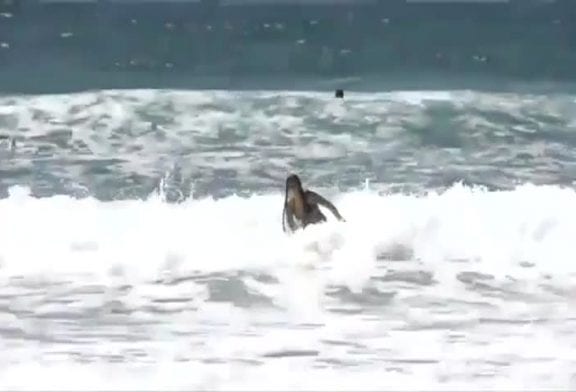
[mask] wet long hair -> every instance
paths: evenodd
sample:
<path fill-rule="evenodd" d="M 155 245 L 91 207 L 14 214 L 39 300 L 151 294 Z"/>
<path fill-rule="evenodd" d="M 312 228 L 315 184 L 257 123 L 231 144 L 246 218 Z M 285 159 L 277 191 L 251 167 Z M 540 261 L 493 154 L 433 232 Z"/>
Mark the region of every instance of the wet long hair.
<path fill-rule="evenodd" d="M 296 174 L 291 174 L 286 178 L 285 189 L 285 197 L 283 210 L 282 217 L 282 226 L 284 233 L 286 230 L 285 224 L 286 218 L 286 211 L 288 204 L 288 200 L 294 198 L 300 199 L 300 202 L 303 206 L 304 202 L 304 191 L 301 182 L 299 178 Z"/>

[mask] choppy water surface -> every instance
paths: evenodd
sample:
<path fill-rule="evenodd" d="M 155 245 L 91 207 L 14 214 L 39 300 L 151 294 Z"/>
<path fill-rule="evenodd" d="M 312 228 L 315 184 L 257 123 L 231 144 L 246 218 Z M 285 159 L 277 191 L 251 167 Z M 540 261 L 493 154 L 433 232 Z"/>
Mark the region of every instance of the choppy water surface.
<path fill-rule="evenodd" d="M 320 93 L 252 92 L 103 91 L 61 96 L 5 96 L 0 99 L 0 133 L 6 136 L 0 150 L 0 332 L 2 348 L 0 386 L 4 389 L 80 389 L 341 390 L 574 389 L 576 385 L 576 191 L 571 188 L 576 166 L 576 108 L 575 97 L 462 92 L 363 94 L 349 93 L 344 101 Z M 289 171 L 299 172 L 307 185 L 321 192 L 336 204 L 348 222 L 328 222 L 288 237 L 281 231 L 282 180 Z"/>

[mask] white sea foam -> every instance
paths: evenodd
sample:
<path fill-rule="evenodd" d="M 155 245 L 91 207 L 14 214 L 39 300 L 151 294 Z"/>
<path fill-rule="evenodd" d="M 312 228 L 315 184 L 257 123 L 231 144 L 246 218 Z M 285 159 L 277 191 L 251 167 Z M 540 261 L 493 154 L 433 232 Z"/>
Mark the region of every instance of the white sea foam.
<path fill-rule="evenodd" d="M 402 247 L 411 259 L 446 277 L 462 270 L 475 271 L 503 278 L 508 275 L 517 279 L 538 280 L 547 275 L 560 281 L 573 283 L 576 272 L 576 247 L 572 246 L 573 234 L 576 230 L 576 191 L 552 186 L 521 186 L 512 191 L 492 192 L 457 185 L 442 193 L 433 193 L 423 196 L 395 194 L 382 195 L 366 190 L 341 194 L 333 197 L 348 222 L 336 222 L 328 212 L 329 222 L 289 236 L 282 233 L 280 221 L 282 198 L 280 193 L 218 199 L 187 200 L 179 204 L 167 204 L 156 194 L 144 200 L 102 202 L 91 198 L 79 199 L 63 196 L 37 199 L 29 195 L 26 187 L 12 187 L 8 198 L 0 200 L 0 254 L 4 276 L 44 274 L 50 276 L 84 273 L 102 277 L 119 267 L 131 276 L 153 281 L 166 268 L 188 271 L 209 272 L 257 268 L 271 271 L 285 266 L 301 264 L 319 268 L 328 265 L 334 277 L 353 285 L 366 281 L 377 264 L 385 266 L 387 261 L 376 261 L 382 254 Z"/>
<path fill-rule="evenodd" d="M 348 223 L 330 222 L 290 236 L 283 235 L 279 221 L 283 195 L 256 195 L 246 198 L 236 196 L 220 199 L 187 200 L 179 204 L 167 204 L 154 195 L 146 200 L 102 202 L 91 198 L 79 199 L 63 196 L 37 199 L 29 195 L 26 187 L 12 187 L 8 198 L 0 200 L 0 213 L 3 218 L 0 234 L 0 248 L 5 274 L 49 272 L 54 275 L 72 272 L 99 272 L 118 265 L 154 275 L 170 254 L 179 255 L 181 266 L 199 271 L 212 271 L 258 267 L 268 268 L 283 263 L 295 263 L 285 252 L 303 252 L 312 246 L 318 249 L 308 253 L 315 263 L 325 257 L 328 261 L 341 252 L 365 253 L 368 248 L 373 258 L 379 249 L 398 244 L 411 249 L 416 259 L 437 267 L 449 265 L 449 261 L 465 260 L 488 273 L 496 274 L 526 271 L 566 276 L 576 272 L 576 264 L 572 263 L 576 250 L 571 243 L 576 227 L 576 191 L 550 186 L 520 186 L 515 191 L 491 192 L 457 185 L 440 194 L 432 193 L 425 196 L 393 194 L 382 195 L 369 191 L 350 192 L 334 197 Z M 535 268 L 527 269 L 520 266 L 522 262 L 535 263 Z M 51 261 L 39 263 L 40 258 Z"/>
<path fill-rule="evenodd" d="M 11 187 L 9 197 L 0 201 L 0 249 L 3 298 L 10 298 L 3 328 L 56 337 L 62 342 L 37 346 L 5 343 L 6 361 L 0 371 L 0 386 L 4 389 L 82 390 L 95 389 L 236 389 L 424 390 L 469 388 L 566 389 L 573 387 L 574 337 L 576 270 L 573 236 L 576 228 L 576 191 L 557 187 L 524 185 L 508 192 L 489 192 L 457 185 L 443 193 L 423 195 L 380 194 L 370 189 L 336 195 L 332 198 L 347 221 L 326 223 L 289 236 L 282 233 L 280 221 L 281 194 L 272 194 L 185 201 L 179 204 L 168 204 L 155 194 L 145 200 L 103 202 L 89 198 L 79 200 L 64 196 L 39 199 L 30 196 L 26 188 Z M 268 298 L 275 308 L 241 308 L 229 302 L 212 302 L 208 287 L 198 280 L 184 284 L 159 284 L 187 276 L 255 270 L 277 277 L 277 283 L 242 277 L 248 292 Z M 100 312 L 116 300 L 131 310 L 132 324 L 88 324 L 77 330 L 48 320 L 75 316 L 80 323 L 90 309 Z M 380 291 L 373 299 L 382 301 L 388 291 L 395 293 L 389 305 L 356 318 L 330 309 L 369 309 L 372 304 L 328 295 L 336 287 L 343 287 L 367 300 L 370 288 Z M 376 282 L 370 279 L 409 272 L 430 272 L 436 284 L 413 284 L 401 279 Z M 473 272 L 484 274 L 479 281 L 498 295 L 486 295 L 458 276 Z M 275 358 L 273 353 L 313 352 L 312 357 Z M 145 342 L 110 338 L 128 333 L 149 337 Z M 147 311 L 158 301 L 167 301 L 162 307 L 167 316 Z M 131 292 L 121 297 L 113 292 L 126 283 L 132 286 Z M 89 286 L 104 287 L 104 297 L 90 294 Z M 145 357 L 133 357 L 130 350 L 144 351 Z M 114 355 L 122 358 L 122 366 L 110 362 Z M 68 280 L 67 286 L 41 286 Z M 64 297 L 74 300 L 69 304 L 55 301 Z"/>

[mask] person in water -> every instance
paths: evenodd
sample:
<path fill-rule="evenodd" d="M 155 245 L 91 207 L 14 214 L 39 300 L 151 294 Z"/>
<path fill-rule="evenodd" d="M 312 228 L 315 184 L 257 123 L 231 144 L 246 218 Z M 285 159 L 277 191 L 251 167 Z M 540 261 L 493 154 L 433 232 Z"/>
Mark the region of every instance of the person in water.
<path fill-rule="evenodd" d="M 312 191 L 303 189 L 300 179 L 297 175 L 291 174 L 286 178 L 285 199 L 282 220 L 283 231 L 287 232 L 285 222 L 287 222 L 290 230 L 293 232 L 299 228 L 303 229 L 310 224 L 325 222 L 326 218 L 320 210 L 319 206 L 326 207 L 339 221 L 345 221 L 333 204 L 318 194 Z"/>

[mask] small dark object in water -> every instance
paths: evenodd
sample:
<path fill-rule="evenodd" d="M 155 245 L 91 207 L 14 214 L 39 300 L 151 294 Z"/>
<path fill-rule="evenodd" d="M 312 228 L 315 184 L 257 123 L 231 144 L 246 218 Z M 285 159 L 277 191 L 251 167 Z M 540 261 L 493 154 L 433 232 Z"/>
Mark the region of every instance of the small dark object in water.
<path fill-rule="evenodd" d="M 344 97 L 344 93 L 343 89 L 337 89 L 335 92 L 335 97 L 338 98 L 342 98 Z"/>

